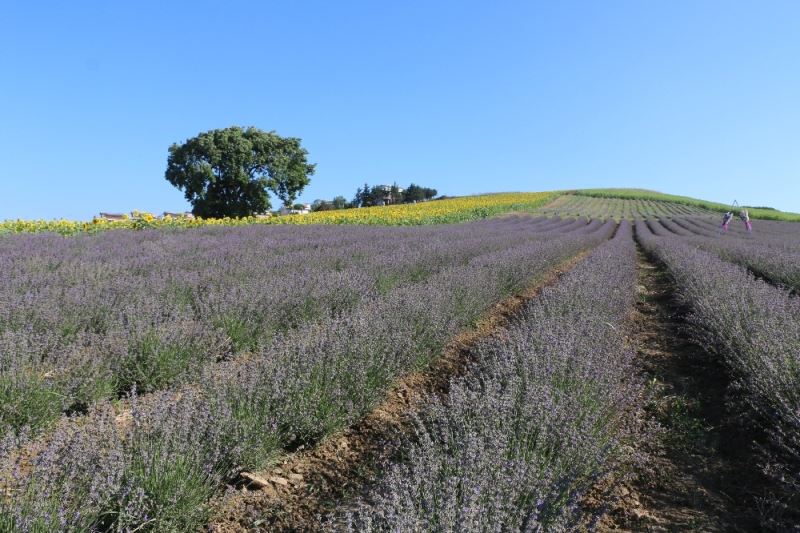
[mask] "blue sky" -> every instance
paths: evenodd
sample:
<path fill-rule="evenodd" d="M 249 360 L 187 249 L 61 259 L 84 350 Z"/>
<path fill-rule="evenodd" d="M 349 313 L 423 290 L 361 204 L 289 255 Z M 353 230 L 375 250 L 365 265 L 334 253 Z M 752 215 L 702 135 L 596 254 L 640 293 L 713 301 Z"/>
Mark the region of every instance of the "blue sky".
<path fill-rule="evenodd" d="M 512 2 L 386 2 L 2 2 L 0 10 L 0 218 L 88 218 L 100 211 L 189 209 L 181 193 L 164 180 L 168 146 L 207 130 L 235 125 L 253 126 L 300 138 L 319 168 L 301 199 L 351 196 L 361 183 L 421 183 L 452 195 L 500 191 L 633 186 L 715 200 L 800 210 L 800 1 Z"/>

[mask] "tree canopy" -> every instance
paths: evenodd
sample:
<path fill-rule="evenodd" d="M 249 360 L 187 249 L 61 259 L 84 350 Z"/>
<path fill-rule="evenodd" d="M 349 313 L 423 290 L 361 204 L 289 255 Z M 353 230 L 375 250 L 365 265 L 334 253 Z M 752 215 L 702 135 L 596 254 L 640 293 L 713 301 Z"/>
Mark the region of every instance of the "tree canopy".
<path fill-rule="evenodd" d="M 437 195 L 437 190 L 432 188 L 422 187 L 411 183 L 408 188 L 404 192 L 404 202 L 412 202 L 429 200 Z"/>
<path fill-rule="evenodd" d="M 236 126 L 207 131 L 181 144 L 170 145 L 167 169 L 164 175 L 169 182 L 184 192 L 186 199 L 193 205 L 193 215 L 209 218 L 217 218 L 226 216 L 239 217 L 268 212 L 271 206 L 268 191 L 273 192 L 285 206 L 290 206 L 310 181 L 309 177 L 314 173 L 315 165 L 307 162 L 307 151 L 301 146 L 299 138 L 278 136 L 274 131 L 268 132 L 252 127 L 245 129 Z"/>
<path fill-rule="evenodd" d="M 370 186 L 366 182 L 363 188 L 358 188 L 351 205 L 361 207 L 381 205 L 388 203 L 394 204 L 401 203 L 410 203 L 429 200 L 435 197 L 438 193 L 436 189 L 418 186 L 412 182 L 404 191 L 395 183 L 390 186 L 384 185 Z"/>

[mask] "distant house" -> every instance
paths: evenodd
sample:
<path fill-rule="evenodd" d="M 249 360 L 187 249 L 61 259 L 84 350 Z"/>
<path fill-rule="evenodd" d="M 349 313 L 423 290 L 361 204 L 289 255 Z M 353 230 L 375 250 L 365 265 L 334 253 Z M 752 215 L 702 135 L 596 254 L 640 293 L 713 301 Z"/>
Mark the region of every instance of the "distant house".
<path fill-rule="evenodd" d="M 302 209 L 294 209 L 294 207 L 280 206 L 282 207 L 278 210 L 278 214 L 282 215 L 297 214 L 307 214 L 311 212 L 311 204 L 298 204 L 302 205 Z"/>
<path fill-rule="evenodd" d="M 376 186 L 376 190 L 377 189 L 383 192 L 382 203 L 379 202 L 379 205 L 390 205 L 394 203 L 402 202 L 402 195 L 405 189 L 401 187 L 396 187 L 394 190 L 396 194 L 401 196 L 398 198 L 393 198 L 392 194 L 393 190 L 393 185 L 382 185 Z"/>
<path fill-rule="evenodd" d="M 127 214 L 123 214 L 111 213 L 99 212 L 99 218 L 104 220 L 113 221 L 119 221 L 126 220 L 130 218 Z"/>
<path fill-rule="evenodd" d="M 163 212 L 162 217 L 163 218 L 169 217 L 172 218 L 194 218 L 194 215 L 190 212 Z"/>

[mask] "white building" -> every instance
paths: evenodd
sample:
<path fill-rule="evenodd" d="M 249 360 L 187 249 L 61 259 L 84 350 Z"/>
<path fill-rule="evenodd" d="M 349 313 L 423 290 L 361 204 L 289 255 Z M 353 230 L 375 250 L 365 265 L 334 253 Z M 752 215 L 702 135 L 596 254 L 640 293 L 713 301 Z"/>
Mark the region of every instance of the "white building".
<path fill-rule="evenodd" d="M 393 186 L 384 184 L 376 187 L 384 192 L 383 201 L 383 205 L 389 205 L 398 201 L 397 199 L 393 199 L 391 195 Z M 398 194 L 402 194 L 404 192 L 404 188 L 397 186 L 395 190 Z"/>
<path fill-rule="evenodd" d="M 300 214 L 307 214 L 311 212 L 311 204 L 302 204 L 303 208 L 301 209 L 294 209 L 290 207 L 285 206 L 281 206 L 281 207 L 278 211 L 279 215 Z"/>

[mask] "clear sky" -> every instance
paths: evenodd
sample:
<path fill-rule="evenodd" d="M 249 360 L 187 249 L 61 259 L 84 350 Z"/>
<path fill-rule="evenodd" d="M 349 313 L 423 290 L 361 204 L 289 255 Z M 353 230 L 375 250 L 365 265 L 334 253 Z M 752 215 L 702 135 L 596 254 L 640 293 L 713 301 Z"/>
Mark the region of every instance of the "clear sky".
<path fill-rule="evenodd" d="M 800 211 L 800 1 L 674 1 L 326 1 L 0 2 L 0 218 L 89 218 L 98 212 L 188 210 L 183 194 L 164 180 L 168 146 L 210 129 L 236 125 L 257 127 L 302 139 L 318 169 L 301 200 L 352 195 L 361 183 L 421 183 L 451 195 L 485 192 L 633 186 L 708 199 Z"/>

